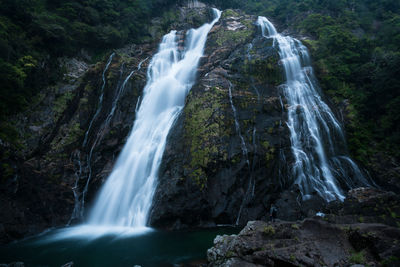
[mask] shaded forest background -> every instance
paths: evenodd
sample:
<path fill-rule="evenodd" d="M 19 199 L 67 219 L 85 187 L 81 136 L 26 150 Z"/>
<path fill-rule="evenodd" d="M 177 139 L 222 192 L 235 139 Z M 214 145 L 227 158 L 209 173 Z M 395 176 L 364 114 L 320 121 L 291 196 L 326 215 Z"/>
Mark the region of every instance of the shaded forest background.
<path fill-rule="evenodd" d="M 291 34 L 309 37 L 304 42 L 310 49 L 317 76 L 324 92 L 329 95 L 333 102 L 346 111 L 349 146 L 354 157 L 368 166 L 370 158 L 381 152 L 399 161 L 400 155 L 400 1 L 396 0 L 259 0 L 205 0 L 221 9 L 232 8 L 239 8 L 251 14 L 267 16 L 277 24 L 280 30 L 288 29 Z M 165 21 L 172 20 L 177 5 L 187 1 L 167 0 L 33 0 L 0 0 L 0 139 L 18 148 L 18 135 L 10 116 L 25 109 L 32 100 L 43 88 L 56 82 L 65 71 L 56 59 L 65 56 L 71 57 L 88 52 L 93 63 L 99 60 L 112 49 L 118 48 L 130 43 L 138 43 L 150 41 L 148 25 L 153 17 L 162 16 Z"/>

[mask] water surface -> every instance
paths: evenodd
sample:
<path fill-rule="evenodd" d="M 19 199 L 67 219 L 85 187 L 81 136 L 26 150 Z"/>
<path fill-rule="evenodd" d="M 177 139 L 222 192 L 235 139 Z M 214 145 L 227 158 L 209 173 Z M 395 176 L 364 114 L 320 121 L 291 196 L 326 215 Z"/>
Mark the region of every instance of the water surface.
<path fill-rule="evenodd" d="M 153 230 L 143 231 L 137 233 L 131 232 L 125 232 L 125 234 L 110 234 L 88 237 L 71 234 L 69 238 L 65 238 L 65 230 L 54 230 L 36 237 L 31 238 L 5 246 L 0 249 L 0 263 L 8 263 L 18 261 L 24 262 L 26 266 L 60 266 L 66 263 L 73 261 L 75 266 L 97 266 L 101 267 L 118 266 L 130 266 L 139 265 L 143 267 L 174 266 L 174 264 L 179 264 L 205 260 L 207 249 L 213 245 L 214 238 L 219 234 L 233 234 L 238 232 L 238 229 L 225 227 L 224 228 L 202 229 L 171 232 Z M 64 239 L 58 239 L 59 233 L 63 233 Z"/>

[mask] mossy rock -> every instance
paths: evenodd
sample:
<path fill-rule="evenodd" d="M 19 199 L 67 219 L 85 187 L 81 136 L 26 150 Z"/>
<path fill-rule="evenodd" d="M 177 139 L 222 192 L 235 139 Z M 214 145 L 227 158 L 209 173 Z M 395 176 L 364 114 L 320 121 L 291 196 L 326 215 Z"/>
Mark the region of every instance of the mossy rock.
<path fill-rule="evenodd" d="M 221 138 L 227 137 L 231 134 L 229 129 L 226 125 L 226 119 L 223 111 L 227 108 L 224 98 L 226 94 L 218 88 L 213 88 L 201 95 L 194 96 L 193 93 L 190 93 L 188 103 L 184 110 L 185 120 L 185 141 L 190 148 L 190 162 L 188 167 L 190 171 L 189 177 L 193 179 L 202 188 L 204 188 L 207 178 L 204 171 L 211 164 L 215 163 L 220 159 L 227 158 L 226 152 L 222 150 L 220 142 Z"/>

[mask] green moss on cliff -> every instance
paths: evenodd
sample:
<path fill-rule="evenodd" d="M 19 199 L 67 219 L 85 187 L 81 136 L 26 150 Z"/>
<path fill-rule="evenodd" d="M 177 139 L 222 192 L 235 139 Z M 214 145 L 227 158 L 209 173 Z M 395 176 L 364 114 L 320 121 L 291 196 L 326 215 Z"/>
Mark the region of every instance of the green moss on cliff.
<path fill-rule="evenodd" d="M 227 107 L 224 99 L 225 93 L 219 88 L 215 87 L 201 95 L 196 95 L 190 94 L 188 103 L 184 110 L 185 120 L 185 141 L 190 147 L 190 156 L 189 163 L 186 167 L 189 171 L 189 177 L 195 181 L 203 190 L 207 181 L 207 177 L 205 170 L 209 165 L 217 162 L 218 160 L 227 158 L 227 152 L 222 148 L 220 140 L 230 135 L 229 129 L 225 124 L 225 117 L 222 111 Z"/>
<path fill-rule="evenodd" d="M 279 60 L 279 55 L 277 54 L 266 58 L 249 60 L 245 60 L 243 66 L 243 71 L 246 75 L 253 76 L 257 82 L 262 83 L 267 83 L 276 86 L 281 84 L 284 82 L 283 73 L 281 68 L 278 64 Z"/>
<path fill-rule="evenodd" d="M 55 120 L 57 120 L 65 110 L 67 107 L 68 103 L 72 100 L 74 96 L 73 92 L 69 91 L 61 95 L 55 100 L 53 109 L 55 118 Z"/>
<path fill-rule="evenodd" d="M 253 31 L 248 30 L 232 31 L 228 31 L 224 30 L 219 32 L 218 33 L 217 45 L 221 46 L 228 42 L 229 43 L 237 44 L 242 43 L 249 39 L 250 36 L 251 38 L 252 32 Z"/>
<path fill-rule="evenodd" d="M 249 19 L 243 18 L 232 24 L 232 28 L 237 28 L 234 30 L 226 30 L 226 28 L 221 28 L 216 34 L 217 37 L 216 42 L 219 46 L 230 44 L 235 46 L 249 42 L 254 33 L 255 28 L 252 24 L 252 21 Z M 238 17 L 239 14 L 232 10 L 228 10 L 223 13 L 223 16 L 228 17 Z"/>
<path fill-rule="evenodd" d="M 265 161 L 266 165 L 269 165 L 271 161 L 275 158 L 275 151 L 276 151 L 275 147 L 271 145 L 268 141 L 264 140 L 266 141 L 261 142 L 261 145 L 263 149 L 265 152 Z"/>
<path fill-rule="evenodd" d="M 231 17 L 238 17 L 239 15 L 239 13 L 234 10 L 230 9 L 225 10 L 222 14 L 222 19 L 223 19 Z"/>
<path fill-rule="evenodd" d="M 68 133 L 65 139 L 65 144 L 68 145 L 75 143 L 85 132 L 85 131 L 81 129 L 79 122 L 74 122 L 69 129 Z"/>

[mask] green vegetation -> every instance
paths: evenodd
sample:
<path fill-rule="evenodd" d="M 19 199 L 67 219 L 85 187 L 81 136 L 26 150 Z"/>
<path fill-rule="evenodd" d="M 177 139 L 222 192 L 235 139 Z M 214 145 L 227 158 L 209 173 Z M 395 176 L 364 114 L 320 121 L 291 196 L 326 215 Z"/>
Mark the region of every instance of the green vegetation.
<path fill-rule="evenodd" d="M 383 260 L 381 263 L 382 266 L 395 266 L 393 265 L 400 262 L 400 259 L 399 258 L 394 256 L 390 256 L 389 258 Z"/>
<path fill-rule="evenodd" d="M 0 7 L 0 109 L 0 118 L 3 122 L 5 117 L 20 111 L 26 107 L 32 97 L 44 86 L 55 83 L 60 78 L 63 71 L 56 58 L 63 56 L 76 56 L 83 48 L 96 58 L 109 50 L 117 48 L 129 42 L 140 42 L 146 38 L 147 27 L 150 23 L 150 19 L 177 2 L 176 0 L 92 0 L 88 1 L 72 0 L 0 0 Z"/>
<path fill-rule="evenodd" d="M 300 228 L 298 224 L 292 224 L 291 227 L 292 229 L 299 230 Z"/>
<path fill-rule="evenodd" d="M 263 233 L 267 235 L 274 235 L 276 231 L 275 232 L 275 228 L 271 225 L 267 225 L 269 226 L 265 226 L 263 230 Z"/>
<path fill-rule="evenodd" d="M 267 57 L 265 60 L 260 59 L 246 60 L 242 68 L 244 72 L 248 75 L 254 76 L 257 81 L 261 83 L 264 82 L 278 86 L 284 82 L 283 75 L 283 69 L 276 63 L 279 62 L 279 56 L 277 53 L 272 56 Z"/>
<path fill-rule="evenodd" d="M 366 261 L 365 256 L 365 252 L 363 251 L 359 251 L 361 252 L 353 252 L 350 257 L 349 260 L 351 263 L 360 264 L 364 264 Z"/>
<path fill-rule="evenodd" d="M 240 8 L 248 13 L 267 16 L 273 20 L 280 30 L 289 28 L 311 38 L 304 41 L 312 53 L 315 70 L 322 88 L 333 100 L 337 106 L 344 108 L 347 115 L 347 131 L 351 152 L 358 160 L 367 163 L 377 152 L 384 152 L 399 159 L 400 155 L 400 80 L 397 75 L 400 71 L 400 2 L 396 0 L 375 1 L 371 0 L 306 0 L 302 1 L 290 0 L 204 0 L 204 2 L 215 4 L 222 9 L 233 8 Z M 176 0 L 92 0 L 88 1 L 70 0 L 0 0 L 1 7 L 0 12 L 0 137 L 4 140 L 13 138 L 9 134 L 15 131 L 11 122 L 7 122 L 8 116 L 24 110 L 33 97 L 44 87 L 59 80 L 63 71 L 56 58 L 64 56 L 74 56 L 84 49 L 96 60 L 103 56 L 110 50 L 131 42 L 139 43 L 149 39 L 149 32 L 156 33 L 167 29 L 176 19 L 176 12 L 169 7 L 184 1 Z M 281 79 L 278 68 L 271 63 L 253 61 L 246 64 L 245 69 L 251 66 L 251 71 L 258 74 L 257 80 L 270 79 L 275 83 L 279 83 Z M 221 32 L 217 42 L 221 45 L 226 42 L 244 42 L 252 36 L 252 21 L 244 20 L 246 30 L 235 32 Z M 240 15 L 239 11 L 229 10 L 222 16 L 227 17 Z M 151 27 L 150 20 L 156 16 L 160 16 L 159 25 Z M 57 105 L 64 106 L 69 99 L 59 99 Z M 258 71 L 266 63 L 271 72 Z M 265 77 L 266 73 L 270 73 L 270 77 Z"/>
<path fill-rule="evenodd" d="M 200 96 L 194 96 L 192 91 L 189 96 L 190 100 L 184 111 L 186 121 L 185 126 L 185 139 L 190 149 L 190 153 L 191 157 L 189 166 L 185 166 L 191 171 L 189 177 L 195 181 L 199 185 L 201 189 L 205 188 L 207 181 L 207 176 L 204 170 L 211 164 L 215 163 L 220 159 L 227 160 L 227 151 L 221 151 L 221 139 L 228 137 L 230 133 L 226 126 L 226 118 L 221 112 L 225 105 L 223 102 L 224 93 L 218 87 L 213 87 L 207 92 Z"/>
<path fill-rule="evenodd" d="M 227 43 L 231 43 L 236 45 L 243 44 L 249 41 L 254 32 L 253 30 L 254 28 L 250 20 L 246 20 L 244 19 L 241 21 L 245 27 L 244 29 L 233 31 L 218 31 L 217 34 L 217 43 L 220 47 L 221 46 Z M 231 10 L 227 10 L 228 15 L 223 15 L 226 16 L 238 16 L 238 14 Z"/>
<path fill-rule="evenodd" d="M 347 130 L 350 148 L 353 155 L 359 160 L 365 163 L 378 152 L 384 152 L 399 159 L 400 155 L 400 80 L 398 76 L 400 72 L 400 2 L 396 0 L 384 0 L 380 1 L 366 0 L 307 0 L 303 1 L 287 0 L 251 0 L 247 1 L 233 0 L 209 0 L 208 2 L 224 8 L 239 8 L 249 13 L 266 16 L 273 20 L 280 30 L 289 28 L 312 38 L 304 41 L 311 51 L 317 76 L 323 90 L 334 100 L 335 104 L 340 104 L 344 107 L 349 119 L 347 123 Z"/>

